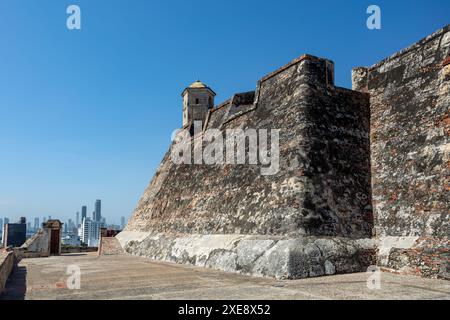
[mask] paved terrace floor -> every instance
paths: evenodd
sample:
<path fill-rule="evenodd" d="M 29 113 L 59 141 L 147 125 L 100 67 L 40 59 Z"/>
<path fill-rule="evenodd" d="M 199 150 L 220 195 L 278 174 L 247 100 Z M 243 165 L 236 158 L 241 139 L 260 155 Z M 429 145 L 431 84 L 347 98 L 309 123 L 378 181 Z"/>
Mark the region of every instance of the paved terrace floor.
<path fill-rule="evenodd" d="M 190 266 L 156 262 L 148 259 L 131 256 L 103 256 L 99 257 L 94 254 L 73 254 L 47 258 L 25 259 L 20 262 L 18 268 L 8 282 L 7 287 L 2 299 L 251 299 L 425 299 L 450 299 L 450 281 L 418 278 L 414 276 L 403 276 L 386 273 L 381 274 L 381 290 L 369 290 L 366 285 L 368 275 L 364 273 L 332 276 L 291 281 L 278 281 L 274 279 L 251 277 Z M 81 288 L 77 290 L 69 290 L 66 286 L 66 273 L 68 265 L 78 265 L 81 270 Z"/>

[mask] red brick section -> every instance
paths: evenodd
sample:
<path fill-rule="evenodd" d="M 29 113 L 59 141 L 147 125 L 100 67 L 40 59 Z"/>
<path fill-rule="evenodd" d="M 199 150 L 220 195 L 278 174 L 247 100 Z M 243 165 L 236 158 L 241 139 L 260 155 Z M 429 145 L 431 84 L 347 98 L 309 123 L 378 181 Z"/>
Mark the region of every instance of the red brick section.
<path fill-rule="evenodd" d="M 119 255 L 124 254 L 124 252 L 117 238 L 113 237 L 102 237 L 101 240 L 101 244 L 100 255 Z"/>
<path fill-rule="evenodd" d="M 444 67 L 450 64 L 450 56 L 449 56 L 444 60 L 443 65 Z"/>

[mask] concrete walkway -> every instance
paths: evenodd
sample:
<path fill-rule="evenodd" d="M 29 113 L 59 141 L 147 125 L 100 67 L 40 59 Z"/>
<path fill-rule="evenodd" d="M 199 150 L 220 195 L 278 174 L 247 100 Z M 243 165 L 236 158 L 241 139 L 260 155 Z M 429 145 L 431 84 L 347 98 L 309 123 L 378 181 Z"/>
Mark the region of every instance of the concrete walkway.
<path fill-rule="evenodd" d="M 99 257 L 95 254 L 72 254 L 56 257 L 29 259 L 24 259 L 8 282 L 3 299 L 228 299 L 375 299 L 450 299 L 450 281 L 417 278 L 413 276 L 402 276 L 385 273 L 381 273 L 381 290 L 369 290 L 366 285 L 368 275 L 364 273 L 334 276 L 291 281 L 278 281 L 274 279 L 250 277 L 190 266 L 161 263 L 134 256 L 103 256 Z M 69 276 L 66 272 L 69 265 L 77 265 L 81 271 L 81 288 L 77 290 L 69 290 L 66 285 L 66 281 Z"/>

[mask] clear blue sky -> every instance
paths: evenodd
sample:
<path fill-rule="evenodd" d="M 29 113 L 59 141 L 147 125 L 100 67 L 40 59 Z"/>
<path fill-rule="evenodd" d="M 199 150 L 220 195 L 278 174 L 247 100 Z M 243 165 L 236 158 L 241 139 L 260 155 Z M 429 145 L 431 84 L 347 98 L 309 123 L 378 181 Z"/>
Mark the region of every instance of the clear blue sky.
<path fill-rule="evenodd" d="M 426 36 L 450 22 L 450 0 L 392 1 L 284 1 L 225 1 L 71 0 L 0 0 L 0 216 L 15 219 L 23 215 L 29 217 L 49 215 L 67 220 L 85 203 L 92 212 L 95 199 L 103 199 L 103 212 L 109 222 L 119 222 L 120 216 L 129 217 L 169 145 L 171 132 L 181 124 L 181 90 L 199 77 L 218 93 L 217 103 L 236 92 L 253 90 L 259 78 L 305 52 L 331 59 L 335 62 L 337 85 L 350 87 L 351 67 L 372 64 Z M 369 4 L 378 4 L 382 10 L 382 30 L 374 31 L 366 29 L 366 10 Z M 82 14 L 82 30 L 69 31 L 66 27 L 66 7 L 71 4 L 79 4 Z"/>

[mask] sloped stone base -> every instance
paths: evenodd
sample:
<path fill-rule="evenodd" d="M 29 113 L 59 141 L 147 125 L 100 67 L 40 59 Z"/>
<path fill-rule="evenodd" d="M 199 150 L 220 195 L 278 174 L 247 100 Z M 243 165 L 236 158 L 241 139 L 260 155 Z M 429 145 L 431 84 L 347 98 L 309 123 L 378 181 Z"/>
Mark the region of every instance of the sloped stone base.
<path fill-rule="evenodd" d="M 383 270 L 402 274 L 409 274 L 432 278 L 438 278 L 450 280 L 450 241 L 448 238 L 426 237 L 383 237 L 380 242 L 380 258 L 379 263 L 383 268 Z"/>
<path fill-rule="evenodd" d="M 157 234 L 124 231 L 116 236 L 126 252 L 130 254 L 147 257 L 152 259 L 212 268 L 230 272 L 236 272 L 256 276 L 266 276 L 281 279 L 294 279 L 355 272 L 365 272 L 369 266 L 375 264 L 376 251 L 373 240 L 367 239 L 361 239 L 357 240 L 337 237 L 307 237 L 293 238 L 269 236 L 235 235 L 194 235 L 172 236 L 164 234 Z"/>

